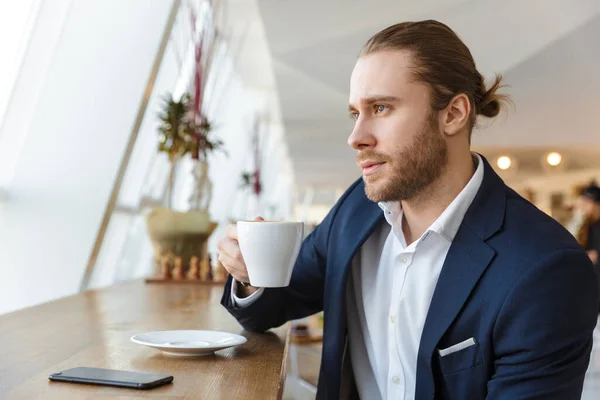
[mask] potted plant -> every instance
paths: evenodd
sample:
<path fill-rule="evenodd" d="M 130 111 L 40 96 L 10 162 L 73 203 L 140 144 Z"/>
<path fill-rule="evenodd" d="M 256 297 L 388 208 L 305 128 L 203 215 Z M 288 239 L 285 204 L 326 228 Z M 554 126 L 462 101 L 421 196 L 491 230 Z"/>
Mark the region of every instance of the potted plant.
<path fill-rule="evenodd" d="M 157 264 L 164 261 L 167 255 L 173 264 L 176 258 L 180 257 L 186 270 L 192 258 L 197 256 L 203 263 L 208 263 L 208 256 L 206 246 L 207 239 L 217 226 L 211 219 L 208 208 L 212 191 L 212 185 L 209 180 L 207 156 L 210 152 L 222 149 L 222 141 L 210 139 L 210 126 L 204 118 L 203 124 L 198 124 L 191 109 L 190 96 L 186 94 L 179 101 L 169 95 L 165 97 L 159 117 L 160 118 L 158 151 L 167 155 L 170 163 L 170 170 L 166 194 L 166 208 L 155 208 L 147 217 L 148 231 L 154 245 Z M 196 161 L 193 171 L 195 182 L 189 210 L 184 212 L 175 210 L 171 207 L 176 173 L 178 165 L 185 156 L 190 156 Z"/>
<path fill-rule="evenodd" d="M 217 151 L 224 151 L 222 141 L 213 138 L 213 130 L 207 114 L 210 105 L 204 97 L 206 85 L 212 72 L 214 55 L 219 36 L 216 21 L 221 8 L 218 2 L 209 2 L 210 7 L 203 11 L 189 3 L 190 29 L 194 64 L 188 91 L 178 99 L 171 95 L 165 96 L 159 116 L 160 120 L 158 151 L 167 155 L 170 163 L 170 169 L 166 199 L 166 208 L 154 209 L 147 219 L 148 232 L 153 241 L 157 261 L 164 260 L 166 254 L 173 258 L 181 257 L 185 269 L 189 268 L 190 259 L 197 256 L 201 263 L 208 264 L 207 240 L 217 225 L 210 220 L 209 209 L 212 193 L 212 184 L 208 174 L 210 153 Z M 173 210 L 172 202 L 175 179 L 179 163 L 186 157 L 190 157 L 193 164 L 191 173 L 194 181 L 189 202 L 189 210 L 185 212 Z"/>

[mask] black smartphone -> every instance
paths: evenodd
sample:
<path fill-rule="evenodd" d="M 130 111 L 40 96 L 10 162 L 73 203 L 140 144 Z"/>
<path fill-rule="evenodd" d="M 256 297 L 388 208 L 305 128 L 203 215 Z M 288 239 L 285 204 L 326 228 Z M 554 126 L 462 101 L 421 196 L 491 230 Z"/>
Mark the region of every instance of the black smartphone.
<path fill-rule="evenodd" d="M 96 368 L 78 367 L 49 375 L 49 380 L 56 381 L 89 384 L 110 386 L 139 389 L 151 389 L 169 383 L 173 382 L 173 376 L 166 375 L 126 371 L 115 370 Z"/>

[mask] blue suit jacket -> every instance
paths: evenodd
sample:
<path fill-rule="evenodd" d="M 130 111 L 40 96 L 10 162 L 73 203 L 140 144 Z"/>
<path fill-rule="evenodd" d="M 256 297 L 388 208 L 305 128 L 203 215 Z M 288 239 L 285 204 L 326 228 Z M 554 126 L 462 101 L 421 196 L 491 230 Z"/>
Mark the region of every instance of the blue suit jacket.
<path fill-rule="evenodd" d="M 598 285 L 594 269 L 587 255 L 571 235 L 556 222 L 507 187 L 484 159 L 485 168 L 483 182 L 449 250 L 434 293 L 421 338 L 417 364 L 416 399 L 518 399 L 571 400 L 580 398 L 585 374 L 590 358 L 593 330 L 597 322 L 599 305 Z M 231 280 L 227 283 L 222 303 L 248 331 L 263 331 L 324 310 L 323 350 L 317 397 L 321 399 L 339 399 L 347 333 L 345 296 L 349 269 L 354 255 L 378 225 L 385 222 L 380 207 L 366 198 L 363 184 L 360 179 L 348 189 L 321 224 L 304 240 L 289 287 L 265 290 L 262 296 L 248 308 L 240 309 L 231 306 L 230 291 Z M 472 337 L 476 338 L 476 345 L 442 358 L 436 349 L 449 347 Z"/>

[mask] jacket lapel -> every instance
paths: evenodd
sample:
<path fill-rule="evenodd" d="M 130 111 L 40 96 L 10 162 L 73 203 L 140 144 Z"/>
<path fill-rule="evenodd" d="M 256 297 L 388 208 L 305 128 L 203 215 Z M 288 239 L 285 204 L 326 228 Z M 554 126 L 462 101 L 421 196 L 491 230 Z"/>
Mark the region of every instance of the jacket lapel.
<path fill-rule="evenodd" d="M 331 293 L 335 293 L 331 306 L 336 308 L 332 316 L 336 320 L 341 319 L 345 322 L 345 296 L 348 274 L 355 254 L 369 237 L 380 222 L 384 219 L 383 212 L 376 203 L 371 202 L 364 194 L 364 183 L 361 182 L 347 200 L 346 205 L 335 218 L 334 226 L 332 226 L 329 245 L 332 250 L 327 259 L 333 260 L 328 262 L 327 275 L 332 274 L 327 281 L 332 285 Z"/>
<path fill-rule="evenodd" d="M 362 191 L 364 191 L 364 185 L 362 182 L 357 189 L 361 191 L 361 194 L 355 202 L 346 211 L 346 215 L 341 216 L 337 219 L 341 225 L 331 230 L 342 233 L 341 234 L 335 248 L 337 253 L 335 260 L 339 260 L 337 267 L 342 268 L 342 276 L 344 281 L 347 276 L 351 263 L 356 253 L 371 235 L 380 222 L 384 221 L 384 214 L 380 207 L 375 203 L 368 200 Z"/>
<path fill-rule="evenodd" d="M 435 290 L 423 330 L 419 350 L 417 368 L 417 398 L 427 398 L 434 397 L 424 395 L 420 390 L 430 391 L 433 396 L 434 385 L 432 370 L 432 358 L 438 343 L 443 335 L 459 313 L 471 292 L 495 255 L 495 251 L 467 229 L 461 229 L 457 235 L 448 253 Z M 429 377 L 429 382 L 421 382 L 425 377 Z"/>
<path fill-rule="evenodd" d="M 506 193 L 504 184 L 482 156 L 484 165 L 484 178 L 482 184 L 461 225 L 446 257 L 430 306 L 422 334 L 418 357 L 416 398 L 433 398 L 435 385 L 432 373 L 432 360 L 434 352 L 441 338 L 457 316 L 472 291 L 494 257 L 496 253 L 485 241 L 500 230 L 504 220 Z"/>
<path fill-rule="evenodd" d="M 325 299 L 325 325 L 327 332 L 323 339 L 323 366 L 327 366 L 327 370 L 321 369 L 322 376 L 327 378 L 319 379 L 319 384 L 326 386 L 327 398 L 339 398 L 344 349 L 346 341 L 347 323 L 346 296 L 347 280 L 354 256 L 378 225 L 384 218 L 383 212 L 378 205 L 367 199 L 364 193 L 364 183 L 360 182 L 348 198 L 336 217 L 330 232 L 326 283 L 329 287 L 325 290 L 330 294 Z"/>

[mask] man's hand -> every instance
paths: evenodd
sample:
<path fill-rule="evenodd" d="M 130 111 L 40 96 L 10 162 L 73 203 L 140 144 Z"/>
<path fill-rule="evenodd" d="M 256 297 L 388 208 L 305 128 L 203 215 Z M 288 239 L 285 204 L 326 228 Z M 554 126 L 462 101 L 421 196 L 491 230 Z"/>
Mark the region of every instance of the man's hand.
<path fill-rule="evenodd" d="M 225 237 L 220 240 L 218 244 L 219 255 L 218 258 L 224 267 L 233 278 L 239 282 L 245 283 L 249 282 L 248 272 L 239 247 L 237 231 L 237 225 L 230 225 L 227 229 Z M 247 297 L 258 290 L 257 287 L 238 285 L 237 295 L 241 298 Z M 261 217 L 256 217 L 254 221 L 260 221 L 265 220 Z"/>

